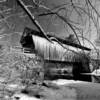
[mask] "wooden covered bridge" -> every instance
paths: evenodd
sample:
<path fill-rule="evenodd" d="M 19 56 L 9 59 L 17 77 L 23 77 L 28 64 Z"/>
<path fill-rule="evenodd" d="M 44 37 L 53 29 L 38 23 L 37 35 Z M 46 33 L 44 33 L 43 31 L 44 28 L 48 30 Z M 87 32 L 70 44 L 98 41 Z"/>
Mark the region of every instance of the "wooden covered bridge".
<path fill-rule="evenodd" d="M 55 36 L 53 36 L 49 34 L 47 36 L 52 42 L 49 41 L 41 34 L 42 33 L 35 30 L 29 28 L 25 28 L 25 29 L 21 38 L 20 42 L 23 48 L 25 48 L 25 53 L 26 51 L 26 50 L 33 51 L 44 59 L 45 62 L 51 64 L 49 63 L 58 64 L 65 64 L 66 66 L 69 65 L 73 66 L 72 71 L 73 75 L 75 80 L 78 80 L 91 81 L 91 77 L 87 75 L 88 76 L 84 75 L 81 75 L 81 73 L 90 73 L 89 63 L 89 59 L 85 53 L 83 52 L 88 51 L 88 53 L 91 49 L 88 48 L 72 42 L 70 42 L 67 40 L 65 40 Z"/>

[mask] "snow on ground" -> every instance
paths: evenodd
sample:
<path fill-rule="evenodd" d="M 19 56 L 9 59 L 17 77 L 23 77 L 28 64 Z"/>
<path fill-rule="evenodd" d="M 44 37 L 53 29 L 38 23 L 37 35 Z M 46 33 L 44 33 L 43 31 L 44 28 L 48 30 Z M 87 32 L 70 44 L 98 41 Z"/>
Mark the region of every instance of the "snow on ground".
<path fill-rule="evenodd" d="M 57 79 L 59 80 L 55 80 L 51 82 L 57 85 L 66 85 L 67 84 L 68 85 L 74 83 L 82 83 L 82 81 L 69 80 L 63 79 Z"/>
<path fill-rule="evenodd" d="M 14 94 L 12 98 L 12 100 L 43 100 L 41 99 L 37 99 L 39 98 L 29 96 L 25 94 L 19 93 L 21 94 Z"/>
<path fill-rule="evenodd" d="M 38 91 L 34 89 L 37 89 L 33 87 L 34 88 L 29 88 L 29 93 L 27 94 L 22 93 L 20 90 L 24 88 L 23 86 L 16 84 L 9 84 L 7 85 L 7 89 L 13 91 L 19 88 L 19 91 L 15 91 L 13 95 L 11 97 L 10 95 L 11 99 L 9 100 L 100 100 L 99 97 L 100 99 L 100 84 L 96 83 L 86 82 L 81 81 L 69 80 L 64 79 L 60 79 L 52 81 L 46 81 L 48 82 L 46 83 L 48 87 L 42 86 L 40 90 L 37 92 L 36 93 L 38 94 L 36 95 L 40 95 L 40 98 L 35 97 L 34 92 L 35 94 L 35 91 Z M 8 94 L 6 97 L 5 95 L 5 98 L 9 98 L 9 96 Z M 51 83 L 49 84 L 48 84 L 49 82 Z M 7 100 L 9 99 L 4 99 Z M 56 87 L 58 88 L 55 88 Z"/>

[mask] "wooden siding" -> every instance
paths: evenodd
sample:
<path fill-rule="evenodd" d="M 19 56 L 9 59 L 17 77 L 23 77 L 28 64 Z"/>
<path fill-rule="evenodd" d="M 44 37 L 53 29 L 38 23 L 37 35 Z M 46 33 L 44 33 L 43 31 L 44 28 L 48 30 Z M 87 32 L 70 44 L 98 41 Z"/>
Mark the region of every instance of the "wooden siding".
<path fill-rule="evenodd" d="M 58 42 L 54 41 L 52 41 L 53 43 L 50 42 L 46 39 L 45 38 L 34 35 L 32 35 L 33 40 L 35 45 L 35 49 L 39 55 L 43 57 L 44 59 L 53 60 L 57 60 L 62 61 L 67 60 L 68 61 L 72 61 L 74 55 L 75 55 L 72 51 L 68 50 L 67 50 L 61 46 Z M 69 49 L 74 49 L 75 51 L 79 51 L 79 49 L 67 46 L 65 46 Z"/>

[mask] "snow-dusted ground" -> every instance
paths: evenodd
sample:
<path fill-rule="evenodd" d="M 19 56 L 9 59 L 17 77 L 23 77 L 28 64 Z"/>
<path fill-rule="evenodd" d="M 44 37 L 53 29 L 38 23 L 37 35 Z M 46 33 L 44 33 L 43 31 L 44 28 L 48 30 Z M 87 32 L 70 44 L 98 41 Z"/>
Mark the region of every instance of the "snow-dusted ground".
<path fill-rule="evenodd" d="M 21 94 L 15 94 L 12 96 L 12 100 L 43 100 L 41 99 L 37 99 L 39 98 L 29 96 L 25 94 L 19 93 Z"/>
<path fill-rule="evenodd" d="M 51 81 L 52 85 L 53 83 L 55 87 L 56 84 L 58 88 L 56 88 L 52 87 L 52 86 L 48 88 L 49 87 L 43 87 L 41 92 L 40 93 L 42 96 L 42 98 L 36 98 L 35 96 L 31 96 L 24 94 L 20 93 L 18 94 L 14 94 L 12 98 L 14 99 L 12 100 L 100 100 L 100 84 L 96 83 L 85 82 L 79 81 L 69 80 L 59 79 L 57 80 Z"/>
<path fill-rule="evenodd" d="M 55 80 L 51 82 L 57 85 L 66 85 L 76 83 L 82 83 L 82 81 L 77 81 L 71 80 L 61 79 L 57 79 L 59 80 Z"/>
<path fill-rule="evenodd" d="M 34 88 L 29 88 L 32 90 L 31 94 L 26 94 L 19 92 L 21 91 L 17 92 L 16 92 L 12 95 L 10 100 L 100 100 L 100 84 L 98 83 L 85 82 L 81 81 L 68 80 L 62 79 L 57 79 L 59 80 L 49 81 L 49 82 L 53 84 L 48 84 L 47 80 L 45 83 L 47 82 L 47 88 L 46 86 L 42 86 L 40 90 L 39 91 L 38 95 L 40 95 L 40 98 L 37 98 L 34 94 Z M 7 89 L 13 91 L 19 88 L 19 90 L 24 88 L 24 87 L 17 84 L 8 84 L 7 87 Z M 5 98 L 8 98 L 6 95 Z M 4 99 L 7 100 L 9 99 Z"/>

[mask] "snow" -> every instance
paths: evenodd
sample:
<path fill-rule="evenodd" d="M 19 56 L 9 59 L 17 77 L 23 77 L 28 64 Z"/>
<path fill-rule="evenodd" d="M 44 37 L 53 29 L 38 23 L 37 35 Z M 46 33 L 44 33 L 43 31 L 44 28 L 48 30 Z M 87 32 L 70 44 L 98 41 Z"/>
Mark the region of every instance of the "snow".
<path fill-rule="evenodd" d="M 32 97 L 25 94 L 20 93 L 18 94 L 14 94 L 12 98 L 12 100 L 42 100 L 35 97 Z"/>
<path fill-rule="evenodd" d="M 67 84 L 68 85 L 74 83 L 82 83 L 82 81 L 69 80 L 61 79 L 57 79 L 59 80 L 55 80 L 51 82 L 57 85 L 66 85 Z"/>
<path fill-rule="evenodd" d="M 96 76 L 100 76 L 100 69 L 97 69 L 93 71 L 92 74 L 94 74 Z"/>
<path fill-rule="evenodd" d="M 78 96 L 80 99 L 78 100 L 83 100 L 84 97 L 84 100 L 91 100 L 91 98 L 93 98 L 92 100 L 99 100 L 100 96 L 100 84 L 88 82 L 78 81 L 72 80 L 58 79 L 59 80 L 55 80 L 51 82 L 57 85 L 58 85 L 59 88 L 55 89 L 51 88 L 44 88 L 42 89 L 44 90 L 39 93 L 41 94 L 43 98 L 37 98 L 33 95 L 31 96 L 27 94 L 20 93 L 16 93 L 13 95 L 11 100 L 77 100 Z M 12 85 L 11 85 L 11 87 L 17 87 Z"/>
<path fill-rule="evenodd" d="M 80 73 L 86 75 L 90 75 L 98 77 L 100 76 L 100 69 L 97 69 L 95 70 L 91 73 Z"/>

